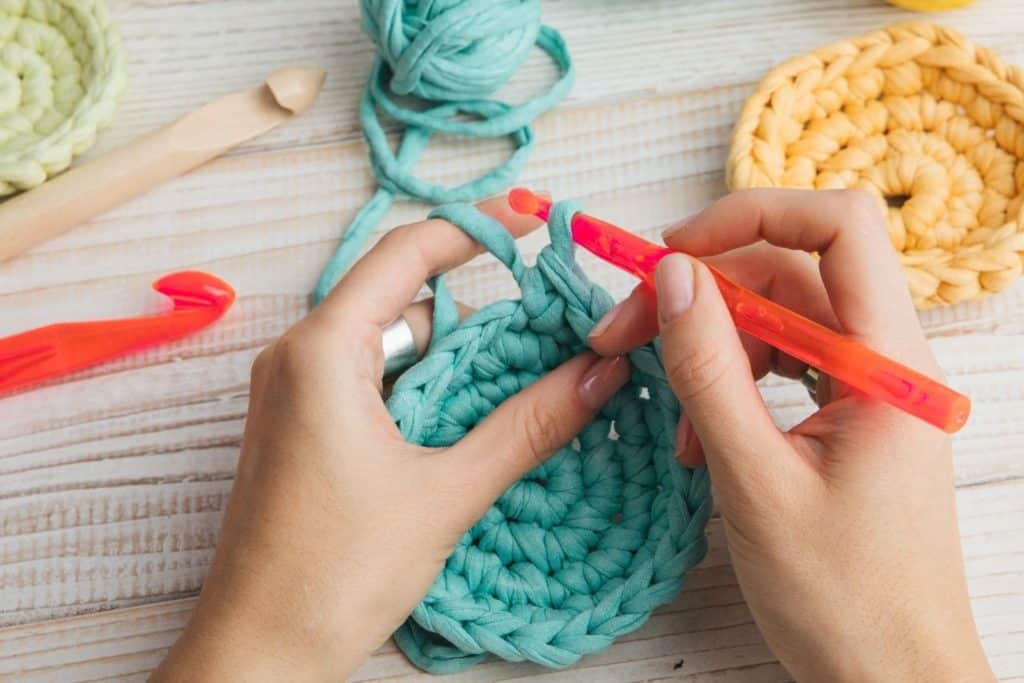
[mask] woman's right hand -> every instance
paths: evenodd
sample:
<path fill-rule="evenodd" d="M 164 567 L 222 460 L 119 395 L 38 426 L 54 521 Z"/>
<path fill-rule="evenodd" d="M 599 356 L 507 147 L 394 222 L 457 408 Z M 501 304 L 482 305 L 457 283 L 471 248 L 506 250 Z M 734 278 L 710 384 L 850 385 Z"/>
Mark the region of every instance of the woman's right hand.
<path fill-rule="evenodd" d="M 950 439 L 939 430 L 896 409 L 845 390 L 835 383 L 818 388 L 819 411 L 786 433 L 775 426 L 754 381 L 769 372 L 800 378 L 807 366 L 737 332 L 710 272 L 697 260 L 676 253 L 662 260 L 657 273 L 657 304 L 640 288 L 596 327 L 589 342 L 600 354 L 619 354 L 660 333 L 668 377 L 685 410 L 678 432 L 678 458 L 691 467 L 707 459 L 733 563 L 743 593 L 770 647 L 794 677 L 802 681 L 993 681 L 971 614 L 958 533 Z M 728 196 L 664 234 L 667 245 L 712 263 L 741 284 L 939 380 L 943 377 L 919 326 L 897 258 L 891 249 L 880 212 L 868 195 L 847 191 L 750 190 Z M 820 253 L 818 264 L 804 251 Z"/>

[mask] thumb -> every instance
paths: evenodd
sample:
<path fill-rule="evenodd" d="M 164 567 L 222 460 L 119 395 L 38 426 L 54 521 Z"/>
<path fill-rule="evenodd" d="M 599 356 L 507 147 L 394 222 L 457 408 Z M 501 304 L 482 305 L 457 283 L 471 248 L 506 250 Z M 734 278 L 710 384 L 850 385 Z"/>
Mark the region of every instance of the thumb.
<path fill-rule="evenodd" d="M 481 493 L 473 503 L 484 509 L 513 483 L 546 460 L 579 433 L 598 411 L 630 378 L 629 362 L 624 356 L 600 357 L 592 353 L 587 353 L 570 360 L 504 402 L 444 456 L 454 460 L 453 466 L 459 477 L 473 482 L 472 490 Z"/>
<path fill-rule="evenodd" d="M 679 436 L 685 440 L 685 431 L 691 428 L 699 439 L 713 477 L 725 485 L 729 478 L 743 475 L 734 468 L 749 468 L 759 452 L 771 452 L 772 441 L 784 442 L 784 438 L 774 424 L 753 379 L 751 367 L 729 312 L 710 271 L 701 262 L 676 252 L 662 259 L 655 274 L 663 360 L 669 382 L 683 406 L 684 414 Z"/>

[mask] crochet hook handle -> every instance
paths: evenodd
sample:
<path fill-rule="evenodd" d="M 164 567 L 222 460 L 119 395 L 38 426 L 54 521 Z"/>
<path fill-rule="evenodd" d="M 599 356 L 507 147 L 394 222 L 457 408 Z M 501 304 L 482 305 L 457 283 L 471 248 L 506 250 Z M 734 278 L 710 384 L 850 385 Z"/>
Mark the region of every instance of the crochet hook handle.
<path fill-rule="evenodd" d="M 59 323 L 31 330 L 0 340 L 0 393 L 16 390 L 44 380 L 76 371 L 139 349 L 182 337 L 208 326 L 223 316 L 235 299 L 235 292 L 228 284 L 209 274 L 195 271 L 182 271 L 165 276 L 153 283 L 153 289 L 171 299 L 174 310 L 165 313 L 128 319 Z"/>
<path fill-rule="evenodd" d="M 709 267 L 738 328 L 867 395 L 890 404 L 950 433 L 958 431 L 967 421 L 970 411 L 970 401 L 967 397 L 928 377 L 740 286 L 713 267 Z M 652 286 L 657 262 L 673 250 L 649 242 L 621 228 L 582 213 L 576 213 L 572 220 L 573 239 L 594 254 L 632 274 Z M 509 204 L 519 213 L 535 215 L 547 221 L 552 202 L 525 189 L 515 189 L 509 193 Z"/>

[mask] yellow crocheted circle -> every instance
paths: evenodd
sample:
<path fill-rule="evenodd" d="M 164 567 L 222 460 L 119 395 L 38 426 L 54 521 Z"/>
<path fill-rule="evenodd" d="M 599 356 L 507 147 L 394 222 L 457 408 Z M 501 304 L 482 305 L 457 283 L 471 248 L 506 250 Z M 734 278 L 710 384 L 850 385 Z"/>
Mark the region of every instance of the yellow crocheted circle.
<path fill-rule="evenodd" d="M 112 119 L 117 100 L 125 86 L 124 62 L 120 38 L 105 4 L 99 0 L 0 0 L 0 196 L 35 187 L 70 165 L 72 158 L 93 144 L 97 131 Z"/>
<path fill-rule="evenodd" d="M 726 177 L 730 187 L 860 188 L 873 194 L 886 214 L 892 244 L 900 252 L 912 296 L 919 309 L 968 301 L 1004 289 L 1021 274 L 1024 251 L 1024 70 L 1003 64 L 990 50 L 976 46 L 948 27 L 914 23 L 894 26 L 790 60 L 772 71 L 745 105 L 734 130 Z"/>

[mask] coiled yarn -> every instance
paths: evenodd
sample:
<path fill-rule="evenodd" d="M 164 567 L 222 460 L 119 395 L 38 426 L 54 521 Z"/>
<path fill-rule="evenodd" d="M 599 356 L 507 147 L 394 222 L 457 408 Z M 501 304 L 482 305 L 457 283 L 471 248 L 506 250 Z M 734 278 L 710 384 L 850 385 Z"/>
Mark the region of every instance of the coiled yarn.
<path fill-rule="evenodd" d="M 822 48 L 773 69 L 745 105 L 734 131 L 727 173 L 730 187 L 779 186 L 803 188 L 860 188 L 874 195 L 885 213 L 892 244 L 900 254 L 910 290 L 918 308 L 969 301 L 1006 288 L 1021 274 L 1024 255 L 1024 69 L 1006 65 L 988 49 L 975 46 L 949 27 L 914 23 L 898 25 Z"/>
<path fill-rule="evenodd" d="M 511 661 L 528 660 L 551 667 L 567 667 L 587 654 L 605 650 L 617 637 L 641 627 L 655 608 L 672 600 L 683 584 L 686 571 L 702 559 L 706 551 L 705 526 L 712 506 L 706 469 L 688 470 L 675 461 L 673 443 L 680 407 L 665 378 L 656 344 L 631 352 L 632 379 L 570 445 L 511 487 L 462 539 L 429 592 L 394 638 L 414 664 L 433 673 L 452 673 L 471 666 L 489 654 Z M 504 400 L 582 350 L 591 327 L 613 306 L 608 293 L 588 280 L 574 261 L 569 224 L 576 207 L 569 202 L 554 205 L 549 223 L 551 241 L 531 268 L 525 265 L 513 239 L 501 224 L 466 204 L 442 206 L 431 215 L 451 221 L 483 245 L 509 269 L 522 290 L 521 300 L 495 302 L 459 323 L 456 307 L 441 278 L 430 283 L 435 292 L 434 336 L 426 357 L 397 380 L 387 406 L 405 438 L 412 443 L 438 447 L 454 444 Z"/>
<path fill-rule="evenodd" d="M 89 148 L 94 142 L 97 131 L 111 122 L 117 101 L 125 86 L 124 60 L 120 37 L 104 2 L 97 0 L 8 0 L 0 3 L 0 197 L 40 185 L 49 177 L 66 169 L 74 157 Z"/>
<path fill-rule="evenodd" d="M 531 122 L 562 99 L 572 86 L 573 70 L 568 50 L 558 31 L 540 24 L 539 0 L 362 0 L 362 27 L 378 49 L 360 105 L 360 119 L 378 189 L 349 225 L 337 250 L 320 277 L 312 299 L 318 304 L 355 260 L 367 238 L 398 196 L 407 196 L 432 204 L 472 201 L 505 190 L 517 176 L 528 155 L 533 141 Z M 414 168 L 434 133 L 474 138 L 511 137 L 516 148 L 508 160 L 485 175 L 453 188 L 427 182 L 415 176 Z M 546 93 L 517 107 L 487 97 L 507 81 L 521 65 L 535 44 L 550 55 L 562 74 Z M 379 118 L 378 111 L 406 126 L 396 154 L 391 148 Z M 410 95 L 422 99 L 424 107 L 400 105 L 394 95 Z"/>

